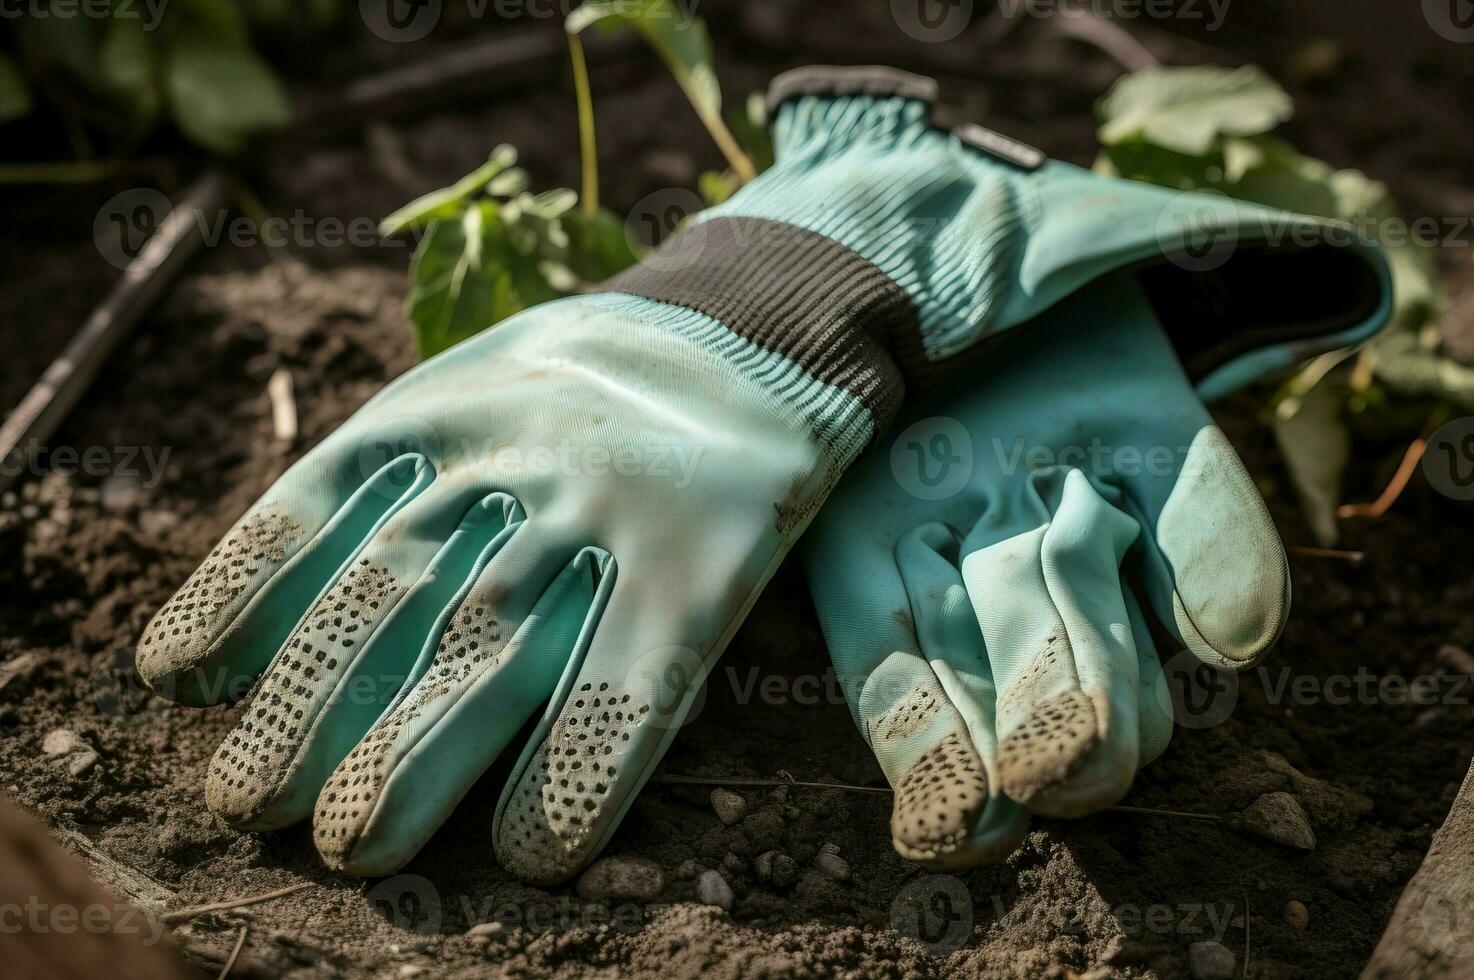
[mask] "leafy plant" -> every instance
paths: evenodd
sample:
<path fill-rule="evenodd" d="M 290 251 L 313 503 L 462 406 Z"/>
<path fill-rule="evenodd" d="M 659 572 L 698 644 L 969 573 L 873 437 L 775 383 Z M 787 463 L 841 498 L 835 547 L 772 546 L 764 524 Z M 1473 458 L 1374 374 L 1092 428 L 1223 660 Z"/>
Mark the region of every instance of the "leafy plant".
<path fill-rule="evenodd" d="M 516 149 L 503 144 L 495 149 L 486 163 L 452 186 L 425 195 L 390 215 L 379 226 L 383 236 L 415 231 L 423 233 L 411 263 L 411 288 L 406 300 L 406 312 L 414 324 L 420 355 L 428 357 L 527 307 L 576 291 L 587 281 L 605 277 L 635 261 L 620 227 L 617 243 L 607 232 L 607 215 L 590 222 L 573 210 L 578 194 L 564 187 L 533 194 L 526 171 L 516 166 Z"/>
<path fill-rule="evenodd" d="M 485 164 L 453 185 L 420 198 L 386 218 L 380 228 L 384 235 L 420 230 L 424 235 L 410 265 L 411 289 L 405 303 L 422 356 L 430 356 L 527 307 L 607 278 L 638 259 L 623 222 L 600 205 L 592 94 L 580 36 L 588 28 L 638 31 L 667 65 L 730 164 L 727 172 L 702 174 L 699 187 L 709 204 L 724 199 L 773 159 L 757 98 L 751 98 L 729 126 L 722 116 L 720 91 L 713 68 L 710 38 L 703 21 L 683 13 L 671 0 L 588 0 L 565 21 L 578 108 L 582 194 L 563 188 L 533 196 L 511 146 L 498 147 Z"/>
<path fill-rule="evenodd" d="M 288 25 L 316 29 L 332 21 L 343 0 L 315 0 L 299 7 L 260 1 L 244 5 L 231 0 L 182 0 L 159 6 L 97 0 L 83 12 L 58 0 L 38 0 L 42 9 L 12 23 L 7 50 L 0 51 L 0 125 L 44 110 L 57 114 L 70 136 L 76 157 L 95 156 L 90 135 L 102 135 L 105 154 L 123 154 L 162 121 L 171 121 L 191 141 L 216 153 L 238 152 L 252 133 L 289 122 L 291 106 L 282 83 L 252 45 L 253 30 L 284 30 Z"/>
<path fill-rule="evenodd" d="M 1349 420 L 1354 416 L 1384 409 L 1390 401 L 1383 385 L 1404 396 L 1430 394 L 1474 404 L 1474 372 L 1438 355 L 1434 324 L 1443 304 L 1430 249 L 1404 235 L 1384 236 L 1381 232 L 1406 228 L 1385 185 L 1356 170 L 1337 169 L 1268 134 L 1294 110 L 1289 95 L 1258 68 L 1154 67 L 1122 78 L 1098 105 L 1101 149 L 1096 170 L 1181 190 L 1209 190 L 1272 207 L 1349 222 L 1356 231 L 1380 236 L 1393 273 L 1395 311 L 1389 328 L 1360 349 L 1330 353 L 1310 363 L 1281 388 L 1272 401 L 1272 425 L 1313 532 L 1323 546 L 1337 538 L 1336 512 L 1343 472 L 1349 459 Z"/>

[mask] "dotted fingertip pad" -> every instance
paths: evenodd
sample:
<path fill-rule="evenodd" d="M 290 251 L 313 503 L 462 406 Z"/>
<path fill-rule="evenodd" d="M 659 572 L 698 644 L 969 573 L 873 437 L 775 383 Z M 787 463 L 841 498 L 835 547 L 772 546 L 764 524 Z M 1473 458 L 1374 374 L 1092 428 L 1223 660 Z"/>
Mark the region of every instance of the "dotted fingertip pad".
<path fill-rule="evenodd" d="M 372 729 L 337 767 L 319 796 L 314 816 L 314 840 L 320 855 L 331 867 L 342 868 L 349 862 L 354 848 L 362 837 L 395 764 L 402 754 L 394 751 L 403 730 L 437 700 L 457 697 L 484 671 L 496 668 L 505 647 L 500 626 L 485 603 L 473 600 L 463 604 L 442 634 L 433 662 L 410 696 Z"/>
<path fill-rule="evenodd" d="M 386 569 L 361 558 L 312 606 L 251 695 L 240 722 L 220 746 L 211 763 L 206 785 L 206 800 L 211 810 L 235 825 L 249 825 L 275 798 L 286 780 L 319 712 L 368 638 L 404 590 Z"/>
<path fill-rule="evenodd" d="M 284 515 L 267 512 L 255 515 L 237 525 L 210 553 L 181 589 L 153 616 L 137 647 L 137 665 L 140 674 L 150 685 L 196 665 L 264 582 L 281 566 L 302 532 L 300 525 Z"/>
<path fill-rule="evenodd" d="M 498 856 L 507 869 L 532 883 L 554 883 L 565 879 L 585 862 L 609 811 L 614 783 L 631 736 L 649 713 L 650 704 L 632 699 L 630 694 L 613 691 L 608 683 L 583 683 L 571 695 L 564 711 L 528 764 L 505 807 L 497 844 Z"/>
<path fill-rule="evenodd" d="M 988 802 L 988 782 L 982 761 L 969 739 L 955 731 L 934 744 L 903 775 L 896 787 L 891 823 L 892 838 L 898 852 L 910 860 L 927 861 L 944 857 L 962 844 Z"/>

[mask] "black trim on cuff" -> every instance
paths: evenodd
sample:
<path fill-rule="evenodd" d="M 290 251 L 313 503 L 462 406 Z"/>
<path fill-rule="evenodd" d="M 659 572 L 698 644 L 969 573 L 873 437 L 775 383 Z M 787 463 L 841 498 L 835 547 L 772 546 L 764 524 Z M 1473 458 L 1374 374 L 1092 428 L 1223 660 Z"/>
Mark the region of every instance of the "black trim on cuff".
<path fill-rule="evenodd" d="M 896 415 L 905 388 L 899 363 L 924 363 L 915 308 L 902 288 L 873 263 L 833 239 L 791 224 L 754 217 L 715 217 L 692 226 L 665 242 L 654 255 L 600 285 L 598 290 L 628 293 L 702 312 L 750 342 L 794 362 L 814 379 L 854 394 L 875 417 L 878 431 Z"/>
<path fill-rule="evenodd" d="M 836 97 L 865 95 L 877 97 L 899 97 L 935 104 L 938 96 L 938 83 L 931 78 L 884 66 L 835 66 L 813 65 L 786 71 L 773 78 L 769 85 L 766 96 L 766 113 L 771 120 L 782 102 L 808 95 Z"/>

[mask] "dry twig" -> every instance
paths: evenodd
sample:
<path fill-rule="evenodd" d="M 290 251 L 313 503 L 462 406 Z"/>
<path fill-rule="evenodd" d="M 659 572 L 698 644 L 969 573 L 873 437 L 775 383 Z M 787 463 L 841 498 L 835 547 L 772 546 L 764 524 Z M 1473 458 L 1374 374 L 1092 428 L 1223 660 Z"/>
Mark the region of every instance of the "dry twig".
<path fill-rule="evenodd" d="M 191 907 L 167 913 L 161 917 L 163 921 L 170 922 L 206 913 L 233 909 L 261 903 L 290 895 L 312 887 L 312 882 L 299 882 L 270 892 L 198 906 Z"/>

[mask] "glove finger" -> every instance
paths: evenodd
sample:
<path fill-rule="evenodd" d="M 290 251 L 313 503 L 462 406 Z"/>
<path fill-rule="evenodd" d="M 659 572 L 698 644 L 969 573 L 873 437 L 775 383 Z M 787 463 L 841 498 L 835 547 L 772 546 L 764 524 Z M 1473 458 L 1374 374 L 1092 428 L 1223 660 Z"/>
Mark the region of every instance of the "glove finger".
<path fill-rule="evenodd" d="M 1260 662 L 1281 632 L 1289 611 L 1291 587 L 1284 547 L 1260 493 L 1226 437 L 1198 401 L 1164 337 L 1157 336 L 1155 346 L 1138 345 L 1139 355 L 1164 361 L 1149 376 L 1159 379 L 1160 391 L 1143 393 L 1144 398 L 1161 407 L 1152 419 L 1153 432 L 1160 435 L 1180 467 L 1163 467 L 1144 452 L 1145 463 L 1119 475 L 1127 497 L 1124 507 L 1136 517 L 1144 531 L 1133 558 L 1156 616 L 1201 660 L 1218 668 L 1243 670 Z"/>
<path fill-rule="evenodd" d="M 918 610 L 924 575 L 919 569 L 906 581 L 901 564 L 926 564 L 926 541 L 938 531 L 918 531 L 918 540 L 902 561 L 898 545 L 879 535 L 857 535 L 853 530 L 874 518 L 870 502 L 841 492 L 817 521 L 805 543 L 807 578 L 833 664 L 855 722 L 895 792 L 891 824 L 893 845 L 903 857 L 931 865 L 974 864 L 1006 857 L 1005 806 L 989 810 L 990 792 L 998 786 L 972 739 L 968 721 L 949 698 L 918 635 L 924 628 L 940 648 L 955 631 L 955 616 L 934 616 L 938 601 Z M 971 775 L 943 804 L 930 795 L 931 779 L 944 766 Z M 974 637 L 946 654 L 971 673 L 978 673 L 977 650 L 982 644 L 970 608 L 965 616 Z M 996 739 L 982 718 L 977 723 L 987 746 L 996 750 Z M 1027 812 L 1019 808 L 1017 823 L 1026 827 Z M 952 536 L 943 525 L 931 525 L 949 540 Z"/>
<path fill-rule="evenodd" d="M 1163 672 L 1157 651 L 1138 601 L 1129 588 L 1123 588 L 1123 601 L 1127 612 L 1131 635 L 1137 648 L 1139 672 L 1138 694 L 1140 765 L 1145 766 L 1159 758 L 1169 745 L 1174 726 L 1174 719 L 1169 709 L 1170 701 L 1157 695 Z"/>
<path fill-rule="evenodd" d="M 609 556 L 598 549 L 585 549 L 570 561 L 567 550 L 544 547 L 537 557 L 523 547 L 523 561 L 494 561 L 459 605 L 444 632 L 426 643 L 423 673 L 335 770 L 323 789 L 314 818 L 314 840 L 328 865 L 358 875 L 388 874 L 407 863 L 431 837 L 462 798 L 552 692 L 584 633 L 596 622 L 606 593 L 598 591 Z M 554 773 L 567 793 L 585 785 L 571 768 Z M 598 727 L 580 734 L 590 749 L 598 749 Z M 563 568 L 549 579 L 558 568 L 546 561 L 556 554 Z M 604 778 L 596 772 L 585 773 L 589 784 Z"/>
<path fill-rule="evenodd" d="M 880 703 L 884 710 L 867 729 L 878 756 L 890 756 L 887 773 L 896 791 L 891 827 L 895 847 L 902 856 L 942 869 L 1000 862 L 1015 850 L 1027 831 L 1029 811 L 999 792 L 995 706 L 997 693 L 977 622 L 957 564 L 957 536 L 943 524 L 931 523 L 906 534 L 896 547 L 896 560 L 907 594 L 922 657 L 897 657 L 888 662 L 898 676 L 875 685 L 870 712 Z"/>
<path fill-rule="evenodd" d="M 494 825 L 494 842 L 501 865 L 525 881 L 542 885 L 564 881 L 588 863 L 605 845 L 691 711 L 709 671 L 734 627 L 711 633 L 666 604 L 652 614 L 650 594 L 619 564 L 617 555 L 607 565 L 603 587 L 609 590 L 596 626 L 565 671 L 543 717 L 514 767 L 499 802 Z M 583 772 L 584 781 L 565 786 L 564 772 Z M 715 645 L 695 638 L 718 634 Z"/>
<path fill-rule="evenodd" d="M 424 456 L 410 453 L 387 462 L 365 480 L 355 474 L 342 453 L 325 445 L 292 467 L 232 529 L 177 592 L 154 616 L 139 642 L 136 655 L 138 673 L 157 694 L 198 707 L 240 697 L 281 646 L 310 603 L 391 515 L 421 492 L 435 477 Z"/>
<path fill-rule="evenodd" d="M 1031 478 L 1036 495 L 1051 518 L 1038 527 L 966 555 L 962 572 L 982 631 L 998 686 L 999 771 L 1003 791 L 1039 814 L 1060 817 L 1082 816 L 1116 802 L 1128 789 L 1139 760 L 1137 694 L 1140 669 L 1123 602 L 1118 564 L 1138 531 L 1134 521 L 1109 503 L 1078 469 L 1041 471 Z"/>
<path fill-rule="evenodd" d="M 416 498 L 395 514 L 306 613 L 256 686 L 236 728 L 223 740 L 211 763 L 205 794 L 210 808 L 234 826 L 270 830 L 306 818 L 329 773 L 400 692 L 426 635 L 437 634 L 436 623 L 478 566 L 500 550 L 524 519 L 521 506 L 501 492 L 468 502 L 483 489 L 464 485 L 456 489 L 442 483 Z"/>

